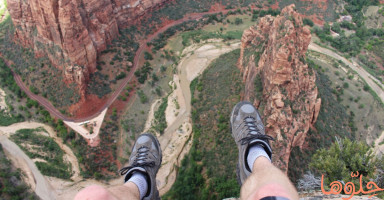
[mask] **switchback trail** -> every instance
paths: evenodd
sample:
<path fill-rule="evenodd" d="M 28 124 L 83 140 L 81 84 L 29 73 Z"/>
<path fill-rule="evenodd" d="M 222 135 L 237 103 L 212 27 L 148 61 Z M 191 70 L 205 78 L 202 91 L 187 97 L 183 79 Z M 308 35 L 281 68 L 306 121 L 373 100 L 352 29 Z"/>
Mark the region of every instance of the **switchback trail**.
<path fill-rule="evenodd" d="M 17 84 L 30 98 L 38 102 L 44 107 L 55 117 L 61 119 L 65 121 L 76 122 L 81 122 L 89 120 L 99 115 L 104 109 L 109 107 L 118 97 L 124 89 L 130 80 L 132 80 L 135 71 L 138 69 L 140 57 L 144 50 L 148 49 L 147 43 L 152 40 L 161 33 L 165 32 L 169 28 L 182 23 L 188 21 L 196 20 L 201 18 L 205 15 L 210 14 L 222 13 L 225 14 L 230 11 L 234 10 L 236 9 L 224 9 L 222 10 L 214 11 L 198 13 L 193 13 L 185 15 L 183 18 L 172 22 L 164 26 L 151 35 L 148 36 L 146 40 L 141 41 L 138 49 L 135 54 L 133 65 L 132 69 L 127 76 L 120 85 L 115 91 L 109 98 L 103 107 L 102 107 L 93 114 L 86 117 L 80 118 L 72 118 L 64 115 L 60 112 L 45 98 L 35 94 L 30 91 L 23 82 L 20 76 L 12 71 L 12 73 Z M 12 70 L 10 63 L 6 61 L 7 66 Z"/>

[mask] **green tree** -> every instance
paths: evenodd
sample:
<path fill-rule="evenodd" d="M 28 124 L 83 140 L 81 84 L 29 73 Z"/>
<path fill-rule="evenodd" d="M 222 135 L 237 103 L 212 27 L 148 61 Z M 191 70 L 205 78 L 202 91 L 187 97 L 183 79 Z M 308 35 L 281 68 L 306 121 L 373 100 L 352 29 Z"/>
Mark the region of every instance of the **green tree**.
<path fill-rule="evenodd" d="M 327 23 L 325 23 L 323 27 L 323 32 L 328 35 L 330 34 L 330 25 Z"/>
<path fill-rule="evenodd" d="M 375 170 L 375 165 L 374 156 L 369 146 L 362 142 L 352 141 L 348 139 L 343 139 L 331 145 L 330 149 L 320 149 L 313 155 L 310 167 L 316 170 L 320 174 L 324 175 L 324 187 L 327 188 L 331 182 L 336 181 L 341 181 L 341 180 L 345 183 L 349 182 L 353 182 L 356 187 L 357 192 L 360 186 L 359 182 L 359 178 L 352 178 L 351 173 L 359 172 L 363 177 L 363 185 L 364 187 L 371 177 L 373 179 L 373 174 Z"/>

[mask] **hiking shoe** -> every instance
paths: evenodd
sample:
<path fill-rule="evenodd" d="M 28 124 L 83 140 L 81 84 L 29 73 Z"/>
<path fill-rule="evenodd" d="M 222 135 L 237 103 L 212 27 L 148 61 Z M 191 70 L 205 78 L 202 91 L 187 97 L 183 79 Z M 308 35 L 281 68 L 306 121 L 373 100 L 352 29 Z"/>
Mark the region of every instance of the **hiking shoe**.
<path fill-rule="evenodd" d="M 237 167 L 237 175 L 239 184 L 242 185 L 252 172 L 252 166 L 248 166 L 247 159 L 248 154 L 250 147 L 257 144 L 262 146 L 268 155 L 271 160 L 272 150 L 269 143 L 269 140 L 273 140 L 272 136 L 265 135 L 264 125 L 263 124 L 260 115 L 257 110 L 250 102 L 242 101 L 235 105 L 232 111 L 230 122 L 231 122 L 232 135 L 236 143 L 239 150 L 239 161 Z"/>
<path fill-rule="evenodd" d="M 126 174 L 124 182 L 128 181 L 132 177 L 133 173 L 139 171 L 145 174 L 147 180 L 148 186 L 148 190 L 146 194 L 143 199 L 146 200 L 160 199 L 158 190 L 156 184 L 156 175 L 161 165 L 162 159 L 162 152 L 160 146 L 160 144 L 156 138 L 156 137 L 148 133 L 144 133 L 139 136 L 136 141 L 132 149 L 131 154 L 129 161 L 128 166 L 121 169 L 120 171 L 121 175 Z"/>

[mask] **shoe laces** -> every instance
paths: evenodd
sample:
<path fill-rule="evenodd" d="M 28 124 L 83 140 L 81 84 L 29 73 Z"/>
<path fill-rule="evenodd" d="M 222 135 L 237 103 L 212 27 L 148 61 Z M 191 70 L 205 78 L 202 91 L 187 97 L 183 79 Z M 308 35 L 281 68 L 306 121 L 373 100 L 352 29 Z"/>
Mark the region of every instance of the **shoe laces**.
<path fill-rule="evenodd" d="M 155 166 L 155 162 L 153 161 L 148 161 L 148 156 L 149 148 L 145 146 L 141 146 L 137 151 L 137 154 L 135 159 L 132 165 L 125 167 L 120 170 L 120 174 L 123 175 L 127 173 L 130 169 L 137 167 L 141 167 L 143 168 L 147 166 L 148 167 L 153 167 Z"/>
<path fill-rule="evenodd" d="M 241 145 L 245 145 L 248 144 L 254 140 L 258 139 L 263 140 L 274 140 L 274 138 L 268 135 L 262 134 L 259 128 L 256 124 L 256 120 L 255 118 L 251 116 L 246 116 L 243 121 L 246 128 L 247 128 L 246 131 L 248 131 L 248 132 L 247 136 L 239 140 L 239 143 L 240 141 Z"/>

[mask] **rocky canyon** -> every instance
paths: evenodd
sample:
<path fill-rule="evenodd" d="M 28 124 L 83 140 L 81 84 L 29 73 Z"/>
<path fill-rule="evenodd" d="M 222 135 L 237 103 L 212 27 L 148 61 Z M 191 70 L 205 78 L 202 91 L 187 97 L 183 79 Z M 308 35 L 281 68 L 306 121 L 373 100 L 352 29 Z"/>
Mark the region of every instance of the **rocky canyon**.
<path fill-rule="evenodd" d="M 79 83 L 80 87 L 84 89 L 90 73 L 96 72 L 96 65 L 97 55 L 102 51 L 106 49 L 108 44 L 119 34 L 119 29 L 133 22 L 139 17 L 164 4 L 170 0 L 46 0 L 42 1 L 38 0 L 7 0 L 8 5 L 8 9 L 15 27 L 15 41 L 28 48 L 34 49 L 36 56 L 48 56 L 49 59 L 55 66 L 64 71 L 64 76 L 66 81 Z"/>
<path fill-rule="evenodd" d="M 289 159 L 292 148 L 296 146 L 301 148 L 305 140 L 308 130 L 316 121 L 320 108 L 321 100 L 318 96 L 318 92 L 315 82 L 316 78 L 314 70 L 308 67 L 306 63 L 306 52 L 311 39 L 311 34 L 309 29 L 303 25 L 301 16 L 297 13 L 294 5 L 290 5 L 282 10 L 279 16 L 273 17 L 269 15 L 259 19 L 256 25 L 253 26 L 244 32 L 241 41 L 241 52 L 238 65 L 243 75 L 243 79 L 245 86 L 244 99 L 253 102 L 259 109 L 263 118 L 267 134 L 272 136 L 276 139 L 272 144 L 274 149 L 273 162 L 279 166 L 282 170 L 287 170 L 289 163 Z"/>

